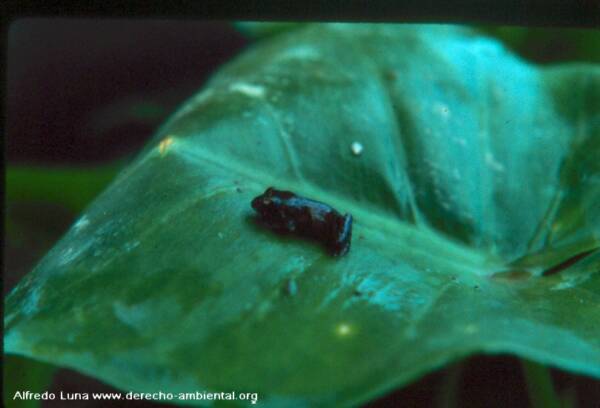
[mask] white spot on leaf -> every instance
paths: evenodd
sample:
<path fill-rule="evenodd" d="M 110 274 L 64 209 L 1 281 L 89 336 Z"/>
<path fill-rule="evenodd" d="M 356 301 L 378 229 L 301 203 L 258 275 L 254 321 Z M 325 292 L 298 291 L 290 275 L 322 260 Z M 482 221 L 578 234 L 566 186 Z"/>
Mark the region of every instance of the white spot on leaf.
<path fill-rule="evenodd" d="M 362 154 L 363 150 L 364 149 L 362 144 L 356 141 L 352 143 L 350 147 L 352 152 L 355 156 L 358 156 Z"/>
<path fill-rule="evenodd" d="M 589 278 L 589 276 L 583 275 L 579 275 L 575 276 L 570 276 L 564 277 L 562 282 L 558 283 L 550 288 L 550 290 L 562 290 L 571 288 L 576 286 L 580 284 Z"/>
<path fill-rule="evenodd" d="M 233 92 L 237 92 L 253 98 L 260 98 L 264 96 L 266 90 L 262 86 L 249 83 L 242 82 L 238 82 L 230 85 L 229 90 Z"/>
<path fill-rule="evenodd" d="M 312 46 L 304 45 L 298 45 L 300 46 L 291 47 L 287 49 L 279 55 L 279 59 L 298 59 L 303 61 L 314 60 L 318 59 L 320 56 L 319 52 Z"/>
<path fill-rule="evenodd" d="M 126 252 L 129 252 L 134 249 L 140 245 L 140 242 L 136 240 L 136 241 L 129 242 L 125 244 L 124 248 Z"/>
<path fill-rule="evenodd" d="M 174 141 L 174 137 L 172 136 L 168 136 L 161 140 L 161 141 L 158 146 L 159 154 L 163 157 L 167 152 Z"/>
<path fill-rule="evenodd" d="M 213 91 L 210 89 L 206 89 L 199 94 L 193 99 L 196 104 L 200 104 L 204 103 L 210 99 L 213 95 Z"/>
<path fill-rule="evenodd" d="M 351 326 L 349 324 L 345 323 L 340 323 L 336 328 L 336 334 L 341 337 L 344 337 L 350 335 L 353 331 Z"/>
<path fill-rule="evenodd" d="M 505 167 L 501 163 L 497 161 L 491 152 L 486 152 L 484 158 L 487 165 L 492 169 L 498 172 L 503 172 L 505 171 Z"/>
<path fill-rule="evenodd" d="M 83 229 L 87 227 L 89 225 L 89 221 L 86 215 L 83 215 L 74 225 L 74 229 L 78 231 Z"/>
<path fill-rule="evenodd" d="M 60 254 L 59 259 L 58 261 L 59 265 L 65 265 L 71 262 L 75 259 L 76 259 L 79 254 L 79 252 L 74 250 L 72 247 L 69 247 Z"/>

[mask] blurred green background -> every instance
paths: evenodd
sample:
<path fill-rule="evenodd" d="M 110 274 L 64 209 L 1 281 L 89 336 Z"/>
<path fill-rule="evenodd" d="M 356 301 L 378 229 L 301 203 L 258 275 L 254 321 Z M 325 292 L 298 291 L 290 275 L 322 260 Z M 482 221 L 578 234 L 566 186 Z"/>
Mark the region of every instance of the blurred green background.
<path fill-rule="evenodd" d="M 73 19 L 20 19 L 9 27 L 7 55 L 6 185 L 4 295 L 28 272 L 66 231 L 85 207 L 135 155 L 172 111 L 200 88 L 212 72 L 251 43 L 229 22 L 91 20 Z M 372 407 L 393 403 L 405 406 L 527 406 L 529 402 L 521 362 L 510 356 L 476 356 L 431 374 L 411 385 L 371 403 Z M 500 27 L 476 27 L 481 31 L 497 38 L 523 58 L 538 64 L 574 62 L 600 63 L 600 32 L 592 30 Z M 15 390 L 65 392 L 112 392 L 112 387 L 68 369 L 61 369 L 15 356 L 4 356 L 5 407 L 40 407 L 37 401 L 12 401 Z M 557 370 L 550 370 L 551 382 L 566 405 L 592 407 L 600 402 L 600 382 Z M 68 406 L 87 407 L 120 406 L 115 402 L 73 401 Z M 154 407 L 162 404 L 137 401 L 127 406 Z M 61 401 L 43 401 L 41 407 L 63 407 Z"/>

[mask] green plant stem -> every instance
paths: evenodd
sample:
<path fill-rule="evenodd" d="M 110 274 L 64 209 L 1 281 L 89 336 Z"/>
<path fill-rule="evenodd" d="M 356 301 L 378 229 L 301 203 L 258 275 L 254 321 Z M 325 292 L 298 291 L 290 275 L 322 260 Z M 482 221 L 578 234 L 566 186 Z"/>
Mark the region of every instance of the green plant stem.
<path fill-rule="evenodd" d="M 560 400 L 554 389 L 550 373 L 549 368 L 529 360 L 521 359 L 521 362 L 527 386 L 527 390 L 532 408 L 561 408 Z"/>
<path fill-rule="evenodd" d="M 464 366 L 464 362 L 459 362 L 449 367 L 448 368 L 437 393 L 435 406 L 441 408 L 453 408 L 458 407 L 458 395 L 462 373 Z"/>
<path fill-rule="evenodd" d="M 57 203 L 62 205 L 76 213 L 80 212 L 95 196 L 101 192 L 116 175 L 122 164 L 115 163 L 96 167 L 59 167 L 25 166 L 8 166 L 6 174 L 6 196 L 7 202 L 22 201 L 37 201 Z"/>

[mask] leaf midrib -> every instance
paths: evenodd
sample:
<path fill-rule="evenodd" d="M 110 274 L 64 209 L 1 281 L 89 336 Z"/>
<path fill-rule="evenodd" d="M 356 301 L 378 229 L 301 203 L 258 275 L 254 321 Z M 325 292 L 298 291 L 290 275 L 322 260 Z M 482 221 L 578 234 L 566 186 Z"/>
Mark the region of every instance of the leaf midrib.
<path fill-rule="evenodd" d="M 363 209 L 345 197 L 323 190 L 308 183 L 274 177 L 255 166 L 251 166 L 240 160 L 235 160 L 229 155 L 208 150 L 183 138 L 171 136 L 173 142 L 166 154 L 175 154 L 178 158 L 189 161 L 196 165 L 208 165 L 226 170 L 229 173 L 235 173 L 255 182 L 257 190 L 261 191 L 268 186 L 283 186 L 304 196 L 316 198 L 353 215 L 355 225 L 364 233 L 401 253 L 408 250 L 436 260 L 439 264 L 454 265 L 452 269 L 463 271 L 463 273 L 481 276 L 488 275 L 502 267 L 503 261 L 498 257 L 461 245 L 424 226 L 417 227 L 392 217 L 376 208 Z M 130 168 L 129 174 L 142 164 L 153 158 L 162 158 L 156 146 Z M 203 195 L 213 193 L 204 190 Z"/>

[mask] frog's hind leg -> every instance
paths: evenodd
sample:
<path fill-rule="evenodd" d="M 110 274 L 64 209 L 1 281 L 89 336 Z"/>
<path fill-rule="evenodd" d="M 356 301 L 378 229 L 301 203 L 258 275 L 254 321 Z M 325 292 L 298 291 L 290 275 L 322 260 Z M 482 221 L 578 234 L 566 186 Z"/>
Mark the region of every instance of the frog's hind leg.
<path fill-rule="evenodd" d="M 343 217 L 338 217 L 335 224 L 336 226 L 335 231 L 332 242 L 331 249 L 333 256 L 341 256 L 345 254 L 349 251 L 350 247 L 352 231 L 352 225 L 353 219 L 350 214 L 347 214 Z"/>

